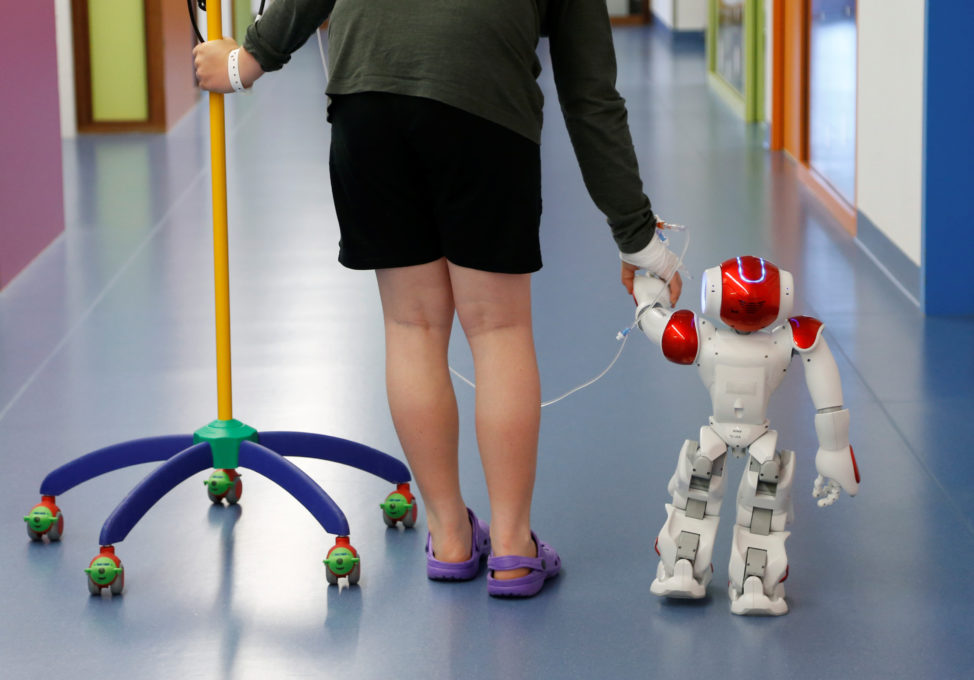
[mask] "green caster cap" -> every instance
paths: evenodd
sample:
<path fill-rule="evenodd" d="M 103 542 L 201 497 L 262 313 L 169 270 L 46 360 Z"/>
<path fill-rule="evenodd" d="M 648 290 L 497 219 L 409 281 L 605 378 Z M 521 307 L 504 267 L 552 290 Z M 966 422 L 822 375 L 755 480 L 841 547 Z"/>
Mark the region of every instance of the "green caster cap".
<path fill-rule="evenodd" d="M 49 530 L 52 525 L 56 522 L 57 518 L 47 506 L 37 506 L 31 510 L 30 514 L 23 518 L 29 525 L 32 530 L 38 533 L 43 533 Z"/>
<path fill-rule="evenodd" d="M 92 563 L 90 567 L 85 569 L 85 573 L 90 577 L 93 582 L 101 586 L 107 586 L 111 584 L 118 575 L 122 572 L 122 568 L 117 566 L 109 557 L 98 557 Z"/>
<path fill-rule="evenodd" d="M 234 482 L 225 470 L 215 470 L 204 483 L 212 494 L 219 496 L 225 494 L 233 486 Z"/>
<path fill-rule="evenodd" d="M 333 573 L 339 576 L 344 576 L 350 573 L 359 562 L 360 558 L 356 557 L 349 548 L 338 547 L 333 550 L 323 562 Z"/>
<path fill-rule="evenodd" d="M 405 516 L 412 509 L 413 504 L 408 502 L 404 495 L 397 492 L 392 492 L 380 506 L 385 513 L 392 519 L 398 520 Z"/>

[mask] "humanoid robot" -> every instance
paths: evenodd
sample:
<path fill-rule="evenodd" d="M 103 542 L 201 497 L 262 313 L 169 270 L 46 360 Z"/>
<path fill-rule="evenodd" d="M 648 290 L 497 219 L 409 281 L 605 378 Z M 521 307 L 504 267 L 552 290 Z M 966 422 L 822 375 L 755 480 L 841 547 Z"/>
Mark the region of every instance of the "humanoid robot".
<path fill-rule="evenodd" d="M 778 433 L 770 428 L 766 415 L 770 396 L 781 383 L 794 356 L 800 357 L 816 412 L 815 425 L 819 446 L 815 461 L 818 475 L 812 492 L 821 507 L 833 504 L 843 488 L 852 497 L 858 492 L 859 475 L 849 438 L 849 411 L 844 407 L 839 372 L 818 320 L 805 316 L 791 317 L 794 295 L 792 275 L 760 257 L 742 256 L 706 270 L 702 282 L 702 317 L 688 310 L 672 311 L 666 307 L 665 282 L 653 276 L 637 275 L 634 288 L 637 324 L 671 362 L 696 366 L 711 397 L 713 411 L 708 425 L 701 427 L 698 441 L 686 440 L 680 452 L 676 471 L 667 486 L 673 501 L 666 505 L 667 519 L 658 536 L 655 547 L 660 559 L 651 592 L 669 598 L 703 598 L 713 573 L 711 560 L 724 490 L 726 453 L 748 459 L 737 497 L 737 511 L 729 569 L 729 590 L 732 613 L 743 615 L 782 615 L 788 611 L 783 584 L 789 573 L 785 545 L 793 512 L 791 493 L 795 467 L 795 452 L 777 448 Z M 719 328 L 705 317 L 718 317 L 731 328 Z"/>

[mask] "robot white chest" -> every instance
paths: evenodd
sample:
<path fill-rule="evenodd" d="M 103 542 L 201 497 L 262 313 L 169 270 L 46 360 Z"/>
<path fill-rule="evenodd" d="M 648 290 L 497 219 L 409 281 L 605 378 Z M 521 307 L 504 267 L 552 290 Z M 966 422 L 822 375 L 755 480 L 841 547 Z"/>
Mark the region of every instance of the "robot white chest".
<path fill-rule="evenodd" d="M 710 321 L 700 320 L 701 344 L 698 360 L 700 375 L 711 396 L 713 411 L 710 424 L 728 445 L 745 447 L 767 430 L 767 410 L 770 396 L 780 384 L 791 359 L 792 346 L 787 336 L 777 331 L 740 334 L 730 330 L 716 328 Z"/>

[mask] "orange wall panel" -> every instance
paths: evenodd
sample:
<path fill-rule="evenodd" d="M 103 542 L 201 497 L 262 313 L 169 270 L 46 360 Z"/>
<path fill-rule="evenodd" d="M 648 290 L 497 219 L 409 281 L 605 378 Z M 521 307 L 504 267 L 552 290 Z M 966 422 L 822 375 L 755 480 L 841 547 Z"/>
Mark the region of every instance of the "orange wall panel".
<path fill-rule="evenodd" d="M 787 0 L 778 4 L 782 10 L 781 93 L 783 147 L 798 161 L 803 162 L 807 160 L 807 104 L 808 90 L 807 67 L 807 27 L 808 5 L 807 0 Z"/>

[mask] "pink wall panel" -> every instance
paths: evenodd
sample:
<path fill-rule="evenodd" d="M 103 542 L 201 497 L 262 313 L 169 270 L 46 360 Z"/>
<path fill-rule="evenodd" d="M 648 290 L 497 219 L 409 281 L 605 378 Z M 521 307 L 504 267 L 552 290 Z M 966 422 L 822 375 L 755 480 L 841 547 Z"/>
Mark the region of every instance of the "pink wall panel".
<path fill-rule="evenodd" d="M 59 117 L 54 6 L 53 0 L 31 0 L 5 3 L 0 29 L 0 90 L 0 255 L 0 289 L 6 284 L 64 230 L 64 216 L 62 178 L 62 156 Z"/>

